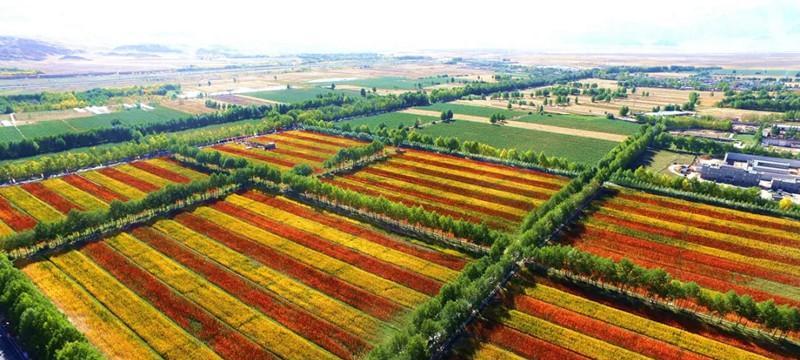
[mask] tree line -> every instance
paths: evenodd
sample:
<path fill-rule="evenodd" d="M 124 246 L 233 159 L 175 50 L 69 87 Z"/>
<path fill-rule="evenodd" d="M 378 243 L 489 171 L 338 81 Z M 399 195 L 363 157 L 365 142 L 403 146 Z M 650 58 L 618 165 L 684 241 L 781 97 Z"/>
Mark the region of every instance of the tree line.
<path fill-rule="evenodd" d="M 105 105 L 109 99 L 116 97 L 140 96 L 149 95 L 164 95 L 172 91 L 180 91 L 180 84 L 162 84 L 148 86 L 136 86 L 124 88 L 97 88 L 80 92 L 44 92 L 32 94 L 27 94 L 0 96 L 0 112 L 7 114 L 15 112 L 23 112 L 57 110 L 63 110 L 92 105 Z"/>
<path fill-rule="evenodd" d="M 25 274 L 15 267 L 5 254 L 0 254 L 0 307 L 2 307 L 13 332 L 28 355 L 33 358 L 40 359 L 73 360 L 100 360 L 105 358 L 100 352 L 90 344 L 81 332 L 77 330 L 67 318 L 44 296 Z"/>
<path fill-rule="evenodd" d="M 717 105 L 720 107 L 728 107 L 742 109 L 781 112 L 794 111 L 800 111 L 800 96 L 797 92 L 786 90 L 782 90 L 772 93 L 764 89 L 757 91 L 728 92 L 724 98 Z"/>
<path fill-rule="evenodd" d="M 348 147 L 340 149 L 332 156 L 323 162 L 323 168 L 330 169 L 341 166 L 344 164 L 351 163 L 355 163 L 364 159 L 383 154 L 385 143 L 375 140 L 370 143 L 362 146 Z"/>
<path fill-rule="evenodd" d="M 461 88 L 439 89 L 432 90 L 429 96 L 430 102 L 446 102 L 454 100 L 470 95 L 474 95 L 485 96 L 493 93 L 515 91 L 535 87 L 551 85 L 560 82 L 568 82 L 588 78 L 594 74 L 596 70 L 571 71 L 567 71 L 555 69 L 548 69 L 548 71 L 537 76 L 526 79 L 514 80 L 507 80 L 491 83 L 486 82 L 474 83 L 470 83 Z"/>
<path fill-rule="evenodd" d="M 665 301 L 686 300 L 701 306 L 722 318 L 729 314 L 733 314 L 763 326 L 768 329 L 781 333 L 800 330 L 800 311 L 795 307 L 784 305 L 776 305 L 773 300 L 757 302 L 748 295 L 739 295 L 732 291 L 724 293 L 703 289 L 693 282 L 684 282 L 674 279 L 663 269 L 641 267 L 626 259 L 616 261 L 589 253 L 570 246 L 555 245 L 536 248 L 530 253 L 530 259 L 538 266 L 565 271 L 593 282 L 610 284 L 622 290 L 644 290 L 648 297 Z"/>
<path fill-rule="evenodd" d="M 793 205 L 760 198 L 760 188 L 742 188 L 726 186 L 713 182 L 662 175 L 640 168 L 635 171 L 629 169 L 614 174 L 611 181 L 617 184 L 651 193 L 736 209 L 744 211 L 800 220 L 800 207 Z"/>
<path fill-rule="evenodd" d="M 671 130 L 698 129 L 704 129 L 724 131 L 732 131 L 732 121 L 728 120 L 716 119 L 709 116 L 693 117 L 695 116 L 677 116 L 665 117 L 645 116 L 641 115 L 637 117 L 638 122 L 647 123 L 653 125 L 659 122 L 663 123 Z"/>

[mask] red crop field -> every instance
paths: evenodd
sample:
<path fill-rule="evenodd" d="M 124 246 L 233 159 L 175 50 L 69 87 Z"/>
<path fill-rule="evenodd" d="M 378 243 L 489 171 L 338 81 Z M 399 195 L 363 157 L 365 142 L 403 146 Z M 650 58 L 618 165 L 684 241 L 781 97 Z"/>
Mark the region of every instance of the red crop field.
<path fill-rule="evenodd" d="M 480 319 L 469 327 L 469 335 L 456 346 L 450 358 L 499 359 L 643 359 L 647 358 L 696 360 L 707 359 L 787 359 L 792 357 L 775 349 L 763 347 L 698 322 L 692 318 L 685 318 L 653 308 L 624 303 L 572 285 L 523 272 L 519 278 L 515 279 L 503 299 L 483 313 Z"/>
<path fill-rule="evenodd" d="M 150 354 L 154 357 L 215 358 L 355 359 L 362 356 L 400 325 L 411 310 L 437 293 L 443 284 L 454 279 L 470 258 L 460 254 L 414 243 L 371 226 L 316 209 L 293 200 L 252 192 L 231 195 L 218 202 L 72 250 L 24 266 L 22 270 L 58 305 L 95 346 L 112 358 L 121 347 L 130 353 Z"/>
<path fill-rule="evenodd" d="M 774 299 L 777 303 L 800 306 L 800 240 L 800 222 L 689 202 L 627 190 L 622 190 L 596 203 L 597 209 L 576 229 L 569 234 L 565 241 L 590 252 L 615 259 L 627 258 L 645 267 L 663 268 L 677 278 L 686 281 L 693 281 L 704 287 L 722 292 L 733 290 L 741 294 L 747 294 L 759 301 Z"/>
<path fill-rule="evenodd" d="M 151 159 L 118 166 L 71 174 L 56 178 L 16 185 L 0 187 L 0 237 L 33 228 L 38 222 L 54 222 L 62 219 L 72 210 L 79 211 L 105 209 L 113 200 L 126 201 L 143 198 L 148 193 L 158 190 L 169 184 L 186 183 L 194 179 L 200 179 L 208 176 L 166 159 Z"/>

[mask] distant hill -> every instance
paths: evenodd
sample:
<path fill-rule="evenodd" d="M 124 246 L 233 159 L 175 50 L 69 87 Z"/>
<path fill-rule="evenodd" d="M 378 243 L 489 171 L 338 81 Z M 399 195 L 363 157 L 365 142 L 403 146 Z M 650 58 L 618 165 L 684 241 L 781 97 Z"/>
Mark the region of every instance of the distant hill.
<path fill-rule="evenodd" d="M 146 53 L 157 54 L 176 53 L 180 53 L 183 51 L 160 44 L 134 44 L 132 45 L 127 45 L 119 46 L 113 49 L 114 52 L 120 53 L 131 52 Z"/>
<path fill-rule="evenodd" d="M 52 55 L 60 56 L 64 56 L 76 53 L 77 51 L 57 45 L 37 40 L 5 36 L 0 36 L 0 60 L 6 61 L 21 60 L 26 60 L 41 61 Z"/>
<path fill-rule="evenodd" d="M 263 57 L 263 55 L 253 54 L 246 54 L 242 53 L 235 49 L 230 48 L 221 46 L 215 46 L 207 48 L 201 48 L 196 50 L 196 56 L 200 58 L 258 58 Z"/>

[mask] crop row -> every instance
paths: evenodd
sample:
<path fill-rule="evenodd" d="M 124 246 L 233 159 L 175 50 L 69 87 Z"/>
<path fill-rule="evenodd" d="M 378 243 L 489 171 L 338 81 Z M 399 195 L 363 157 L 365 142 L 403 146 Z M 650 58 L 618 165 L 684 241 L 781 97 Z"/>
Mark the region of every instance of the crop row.
<path fill-rule="evenodd" d="M 545 173 L 480 162 L 452 156 L 413 150 L 407 150 L 384 162 L 343 177 L 326 180 L 340 187 L 374 196 L 382 196 L 390 200 L 410 206 L 420 206 L 427 210 L 476 223 L 485 223 L 492 228 L 506 230 L 514 229 L 522 217 L 538 205 L 545 201 L 565 183 L 566 179 Z"/>
<path fill-rule="evenodd" d="M 523 274 L 523 279 L 517 284 L 502 305 L 488 310 L 486 318 L 470 326 L 471 338 L 457 346 L 455 354 L 460 356 L 467 353 L 478 359 L 486 358 L 605 359 L 642 359 L 647 358 L 670 359 L 751 359 L 784 358 L 783 354 L 775 353 L 751 343 L 745 342 L 734 336 L 703 327 L 692 320 L 675 321 L 674 315 L 638 309 L 611 299 L 593 300 L 575 286 L 557 283 L 541 278 L 531 278 L 529 274 Z"/>
<path fill-rule="evenodd" d="M 107 209 L 110 203 L 115 200 L 125 201 L 144 197 L 148 193 L 173 183 L 186 183 L 192 180 L 205 178 L 206 175 L 186 168 L 168 159 L 152 159 L 109 168 L 67 175 L 62 177 L 0 188 L 0 236 L 33 228 L 39 222 L 54 222 L 63 219 L 66 214 L 73 210 L 78 211 Z"/>
<path fill-rule="evenodd" d="M 264 144 L 273 142 L 277 147 L 270 149 L 262 149 L 242 144 L 230 144 L 218 145 L 211 148 L 230 156 L 244 158 L 250 161 L 272 165 L 285 170 L 302 163 L 310 165 L 316 170 L 320 170 L 324 161 L 331 157 L 340 149 L 353 146 L 363 145 L 362 142 L 310 132 L 296 131 L 286 131 L 288 132 L 277 133 L 250 139 L 251 142 Z"/>
<path fill-rule="evenodd" d="M 110 357 L 117 358 L 136 353 L 142 358 L 164 357 L 225 358 L 356 358 L 370 349 L 378 338 L 398 324 L 404 313 L 437 292 L 443 283 L 453 279 L 466 262 L 466 257 L 411 243 L 369 226 L 314 209 L 287 199 L 249 192 L 165 220 L 27 265 L 23 270 L 85 333 L 89 340 Z"/>
<path fill-rule="evenodd" d="M 774 218 L 717 207 L 692 203 L 628 190 L 623 190 L 597 203 L 597 210 L 589 216 L 581 228 L 573 232 L 566 240 L 585 250 L 614 259 L 629 258 L 641 266 L 665 269 L 678 279 L 695 282 L 704 287 L 725 293 L 730 290 L 749 295 L 758 301 L 773 299 L 777 302 L 796 306 L 800 305 L 800 241 L 793 229 L 799 227 L 796 221 Z"/>

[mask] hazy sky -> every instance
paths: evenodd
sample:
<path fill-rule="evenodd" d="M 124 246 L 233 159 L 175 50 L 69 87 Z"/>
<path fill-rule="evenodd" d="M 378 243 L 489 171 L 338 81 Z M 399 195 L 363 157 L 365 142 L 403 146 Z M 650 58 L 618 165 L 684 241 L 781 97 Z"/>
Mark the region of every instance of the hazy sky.
<path fill-rule="evenodd" d="M 135 43 L 158 43 L 191 47 L 218 45 L 265 53 L 361 51 L 400 52 L 427 49 L 502 49 L 561 52 L 639 51 L 688 52 L 800 52 L 800 0 L 739 1 L 735 0 L 601 1 L 596 0 L 534 1 L 442 1 L 438 0 L 356 1 L 349 0 L 317 1 L 304 0 L 256 1 L 227 0 L 221 1 L 144 0 L 121 2 L 110 0 L 1 0 L 0 5 L 0 35 L 24 36 L 87 47 L 107 47 Z"/>

